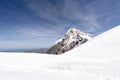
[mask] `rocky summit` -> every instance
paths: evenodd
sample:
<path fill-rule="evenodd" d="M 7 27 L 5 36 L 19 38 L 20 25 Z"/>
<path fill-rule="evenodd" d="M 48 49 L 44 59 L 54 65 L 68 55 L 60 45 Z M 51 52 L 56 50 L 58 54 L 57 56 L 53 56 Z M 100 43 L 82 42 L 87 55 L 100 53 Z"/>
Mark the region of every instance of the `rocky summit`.
<path fill-rule="evenodd" d="M 57 41 L 56 42 L 47 52 L 49 54 L 56 54 L 57 55 L 62 54 L 74 48 L 75 47 L 80 45 L 84 43 L 93 38 L 93 36 L 87 33 L 81 31 L 77 29 L 71 28 L 70 28 L 64 36 L 64 37 L 60 39 Z"/>

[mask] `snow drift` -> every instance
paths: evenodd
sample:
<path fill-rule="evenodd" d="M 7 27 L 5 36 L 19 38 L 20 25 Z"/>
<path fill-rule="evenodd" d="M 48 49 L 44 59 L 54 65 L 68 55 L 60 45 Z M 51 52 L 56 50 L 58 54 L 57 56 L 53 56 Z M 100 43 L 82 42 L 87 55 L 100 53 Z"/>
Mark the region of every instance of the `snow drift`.
<path fill-rule="evenodd" d="M 0 80 L 120 80 L 120 38 L 119 33 L 120 35 L 120 26 L 118 26 L 98 36 L 86 43 L 62 55 L 57 55 L 37 54 L 30 54 L 22 53 L 24 54 L 18 53 L 0 53 Z"/>

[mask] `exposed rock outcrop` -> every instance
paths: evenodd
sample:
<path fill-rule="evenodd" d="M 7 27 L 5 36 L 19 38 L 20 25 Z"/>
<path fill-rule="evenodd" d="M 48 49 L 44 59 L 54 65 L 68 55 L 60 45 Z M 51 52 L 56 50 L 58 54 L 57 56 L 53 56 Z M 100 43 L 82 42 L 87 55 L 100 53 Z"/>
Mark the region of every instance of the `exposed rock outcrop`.
<path fill-rule="evenodd" d="M 70 50 L 77 46 L 78 46 L 84 43 L 93 38 L 93 36 L 89 34 L 83 32 L 79 30 L 72 28 L 70 28 L 64 36 L 64 37 L 56 42 L 57 43 L 53 45 L 47 52 L 49 54 L 56 54 L 56 55 L 60 54 L 65 53 L 65 52 Z"/>

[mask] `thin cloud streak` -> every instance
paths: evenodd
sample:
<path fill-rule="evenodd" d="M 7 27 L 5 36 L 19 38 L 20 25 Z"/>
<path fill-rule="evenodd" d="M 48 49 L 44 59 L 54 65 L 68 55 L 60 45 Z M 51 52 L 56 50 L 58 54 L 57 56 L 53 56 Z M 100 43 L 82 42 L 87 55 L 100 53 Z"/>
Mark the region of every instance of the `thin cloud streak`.
<path fill-rule="evenodd" d="M 41 17 L 45 19 L 55 23 L 57 25 L 56 27 L 61 24 L 69 24 L 74 25 L 78 24 L 76 25 L 80 28 L 81 27 L 83 27 L 85 31 L 92 32 L 93 32 L 97 29 L 101 28 L 100 24 L 97 21 L 97 17 L 94 16 L 98 16 L 94 13 L 90 13 L 90 12 L 91 11 L 87 11 L 86 7 L 85 9 L 87 13 L 85 13 L 83 12 L 83 8 L 79 8 L 81 7 L 78 1 L 70 0 L 65 0 L 61 3 L 61 7 L 59 7 L 61 11 L 59 11 L 57 10 L 58 6 L 52 5 L 51 4 L 48 0 L 45 0 L 46 4 L 40 5 L 35 1 L 26 1 L 28 2 L 28 6 L 33 12 L 33 13 L 37 14 L 38 17 Z M 64 18 L 68 20 L 69 21 L 65 21 Z M 77 24 L 71 22 L 75 22 L 73 21 L 78 22 L 76 23 Z M 85 7 L 88 5 L 84 5 Z M 64 27 L 66 26 L 62 26 L 60 27 Z M 42 9 L 41 7 L 42 5 Z M 89 8 L 87 9 L 89 10 Z M 79 26 L 80 24 L 81 26 Z M 60 18 L 61 17 L 63 18 Z M 81 24 L 82 22 L 82 25 Z M 85 25 L 87 26 L 84 26 Z"/>
<path fill-rule="evenodd" d="M 30 27 L 26 28 L 27 27 L 23 28 L 22 27 L 20 28 L 19 28 L 16 32 L 20 34 L 21 34 L 21 36 L 27 39 L 27 38 L 34 39 L 47 38 L 56 38 L 55 34 L 56 36 L 57 34 L 57 32 L 49 29 L 45 30 L 46 29 L 33 28 Z"/>
<path fill-rule="evenodd" d="M 1 9 L 1 13 L 0 14 L 3 15 L 0 20 L 0 24 L 4 24 L 2 28 L 1 30 L 0 28 L 1 33 L 0 35 L 2 39 L 0 39 L 1 40 L 0 42 L 2 42 L 2 40 L 5 40 L 12 43 L 11 44 L 12 46 L 12 44 L 17 46 L 17 43 L 14 44 L 14 41 L 22 41 L 21 44 L 25 42 L 27 42 L 27 40 L 31 40 L 30 44 L 32 45 L 34 44 L 38 45 L 38 43 L 43 46 L 45 44 L 50 44 L 52 41 L 54 44 L 55 40 L 56 40 L 62 37 L 69 28 L 73 27 L 81 30 L 82 31 L 91 33 L 97 35 L 102 32 L 110 28 L 111 26 L 118 25 L 120 20 L 120 9 L 119 11 L 120 4 L 119 6 L 120 2 L 119 0 L 116 1 L 112 0 L 87 0 L 21 0 L 23 4 L 17 5 L 15 8 L 16 2 L 19 3 L 19 1 L 14 1 L 10 3 L 8 2 L 9 5 L 7 5 L 8 9 Z M 0 6 L 4 7 L 4 5 L 2 3 Z M 13 40 L 13 42 L 12 42 L 8 40 Z M 7 46 L 7 42 L 6 42 L 6 46 Z M 35 41 L 36 43 L 33 42 Z"/>

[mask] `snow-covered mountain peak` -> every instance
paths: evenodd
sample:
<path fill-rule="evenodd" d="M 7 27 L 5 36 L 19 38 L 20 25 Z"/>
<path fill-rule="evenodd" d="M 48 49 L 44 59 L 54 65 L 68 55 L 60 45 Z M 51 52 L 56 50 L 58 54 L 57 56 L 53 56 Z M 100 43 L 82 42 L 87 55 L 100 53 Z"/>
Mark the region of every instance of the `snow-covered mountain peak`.
<path fill-rule="evenodd" d="M 56 45 L 54 45 L 49 49 L 48 53 L 51 54 L 60 54 L 70 50 L 77 46 L 82 44 L 93 38 L 93 36 L 87 33 L 85 33 L 79 30 L 74 28 L 70 28 L 63 37 L 64 38 L 59 39 L 55 44 Z"/>
<path fill-rule="evenodd" d="M 67 32 L 67 33 L 71 32 L 72 33 L 77 31 L 78 30 L 74 28 L 70 28 Z"/>
<path fill-rule="evenodd" d="M 74 38 L 78 39 L 76 38 L 80 37 L 88 39 L 90 39 L 94 37 L 90 34 L 86 33 L 74 28 L 70 28 L 65 35 L 67 35 L 73 38 L 70 39 L 76 39 Z M 65 36 L 64 35 L 64 37 L 65 37 Z"/>
<path fill-rule="evenodd" d="M 77 35 L 79 33 L 83 34 L 85 33 L 79 30 L 74 28 L 70 28 L 67 32 L 66 34 L 73 35 Z"/>

